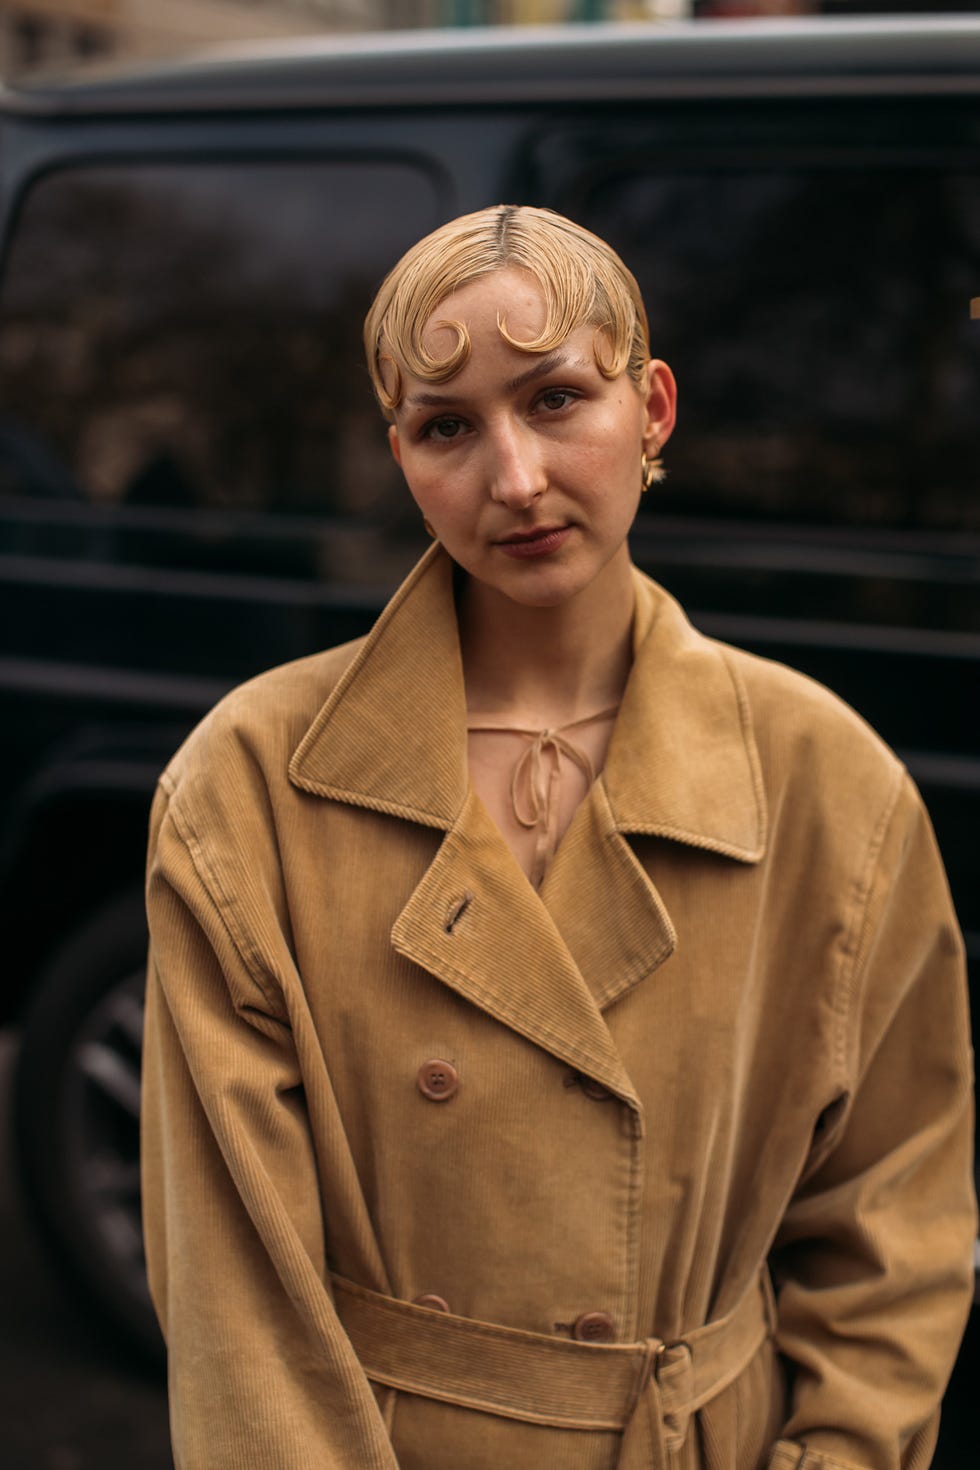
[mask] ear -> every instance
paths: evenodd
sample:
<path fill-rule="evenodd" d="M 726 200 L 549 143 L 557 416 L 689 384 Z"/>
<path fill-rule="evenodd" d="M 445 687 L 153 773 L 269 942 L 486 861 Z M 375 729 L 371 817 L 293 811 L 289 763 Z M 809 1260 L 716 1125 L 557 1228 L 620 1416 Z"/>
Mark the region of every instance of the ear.
<path fill-rule="evenodd" d="M 388 443 L 393 457 L 400 468 L 402 468 L 402 464 L 400 443 L 398 433 L 396 426 L 393 423 L 388 430 Z"/>
<path fill-rule="evenodd" d="M 646 424 L 643 436 L 645 447 L 655 443 L 661 449 L 669 438 L 676 421 L 677 388 L 673 373 L 667 364 L 661 360 L 651 360 L 646 367 L 645 407 L 646 411 Z"/>

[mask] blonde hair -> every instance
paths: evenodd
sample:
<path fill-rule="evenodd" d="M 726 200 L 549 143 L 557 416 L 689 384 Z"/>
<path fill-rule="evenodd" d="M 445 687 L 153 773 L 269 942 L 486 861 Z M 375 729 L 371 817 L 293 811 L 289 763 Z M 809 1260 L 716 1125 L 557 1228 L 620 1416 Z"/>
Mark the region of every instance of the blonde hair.
<path fill-rule="evenodd" d="M 401 400 L 403 369 L 425 382 L 445 382 L 462 368 L 471 352 L 468 332 L 462 322 L 438 322 L 456 332 L 456 345 L 445 358 L 436 358 L 423 344 L 423 331 L 439 304 L 459 288 L 504 267 L 519 267 L 533 275 L 545 298 L 546 322 L 538 338 L 521 341 L 509 336 L 505 317 L 497 320 L 503 339 L 520 352 L 543 354 L 554 350 L 577 328 L 588 324 L 595 328 L 593 348 L 598 369 L 609 380 L 626 371 L 639 388 L 650 354 L 647 318 L 637 282 L 612 248 L 594 234 L 551 210 L 526 206 L 498 205 L 450 221 L 412 246 L 384 279 L 365 320 L 364 337 L 368 366 L 378 401 L 389 420 Z"/>

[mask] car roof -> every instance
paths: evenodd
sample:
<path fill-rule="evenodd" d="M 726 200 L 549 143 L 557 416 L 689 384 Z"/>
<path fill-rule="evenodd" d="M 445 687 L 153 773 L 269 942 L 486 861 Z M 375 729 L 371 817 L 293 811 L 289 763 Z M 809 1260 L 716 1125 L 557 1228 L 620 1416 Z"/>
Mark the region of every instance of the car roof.
<path fill-rule="evenodd" d="M 824 93 L 957 92 L 980 90 L 980 17 L 944 16 L 757 21 L 503 27 L 317 36 L 270 43 L 241 43 L 203 50 L 168 62 L 115 64 L 61 78 L 41 76 L 21 86 L 0 88 L 0 111 L 49 116 L 268 108 L 303 108 L 633 99 L 646 96 L 811 95 Z"/>

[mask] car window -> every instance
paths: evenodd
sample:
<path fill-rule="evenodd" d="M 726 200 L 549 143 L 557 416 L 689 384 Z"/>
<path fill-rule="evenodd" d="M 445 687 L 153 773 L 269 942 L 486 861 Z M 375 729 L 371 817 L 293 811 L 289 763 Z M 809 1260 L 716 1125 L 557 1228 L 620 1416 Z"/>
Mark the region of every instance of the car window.
<path fill-rule="evenodd" d="M 376 532 L 397 535 L 411 511 L 371 393 L 360 337 L 364 312 L 382 276 L 408 246 L 441 218 L 436 184 L 408 162 L 374 160 L 102 166 L 58 172 L 36 183 L 17 219 L 0 294 L 0 497 L 28 502 L 52 524 L 82 506 L 136 529 L 155 524 L 156 536 L 130 535 L 127 549 L 133 557 L 221 562 L 230 528 L 236 526 L 235 568 L 247 567 L 246 529 L 253 527 L 254 555 L 265 570 L 303 571 L 382 581 L 387 573 Z M 348 525 L 313 552 L 299 522 L 325 516 Z M 202 513 L 211 513 L 210 531 L 201 539 Z M 193 551 L 184 529 L 195 526 Z"/>
<path fill-rule="evenodd" d="M 669 168 L 647 161 L 605 170 L 563 202 L 582 222 L 608 238 L 637 274 L 650 312 L 653 352 L 673 365 L 680 384 L 681 418 L 667 455 L 671 475 L 658 499 L 661 509 L 739 517 L 951 532 L 980 529 L 980 332 L 970 317 L 970 299 L 977 294 L 980 251 L 980 175 L 927 167 Z"/>

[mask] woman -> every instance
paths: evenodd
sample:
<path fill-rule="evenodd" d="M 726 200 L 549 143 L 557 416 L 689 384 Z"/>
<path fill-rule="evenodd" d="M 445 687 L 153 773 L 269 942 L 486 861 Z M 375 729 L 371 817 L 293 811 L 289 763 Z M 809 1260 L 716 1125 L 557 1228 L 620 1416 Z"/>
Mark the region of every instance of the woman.
<path fill-rule="evenodd" d="M 234 692 L 205 720 L 164 773 L 153 815 L 148 890 L 152 938 L 145 1051 L 145 1212 L 150 1281 L 170 1350 L 173 1437 L 180 1470 L 362 1467 L 749 1470 L 919 1470 L 930 1461 L 940 1398 L 969 1306 L 973 1231 L 968 1035 L 961 947 L 928 821 L 903 768 L 853 713 L 804 677 L 698 636 L 669 596 L 630 565 L 625 535 L 674 423 L 674 379 L 651 354 L 635 280 L 603 242 L 548 211 L 498 207 L 450 223 L 412 249 L 383 284 L 365 325 L 368 359 L 396 458 L 436 541 L 365 640 L 277 669 Z"/>

